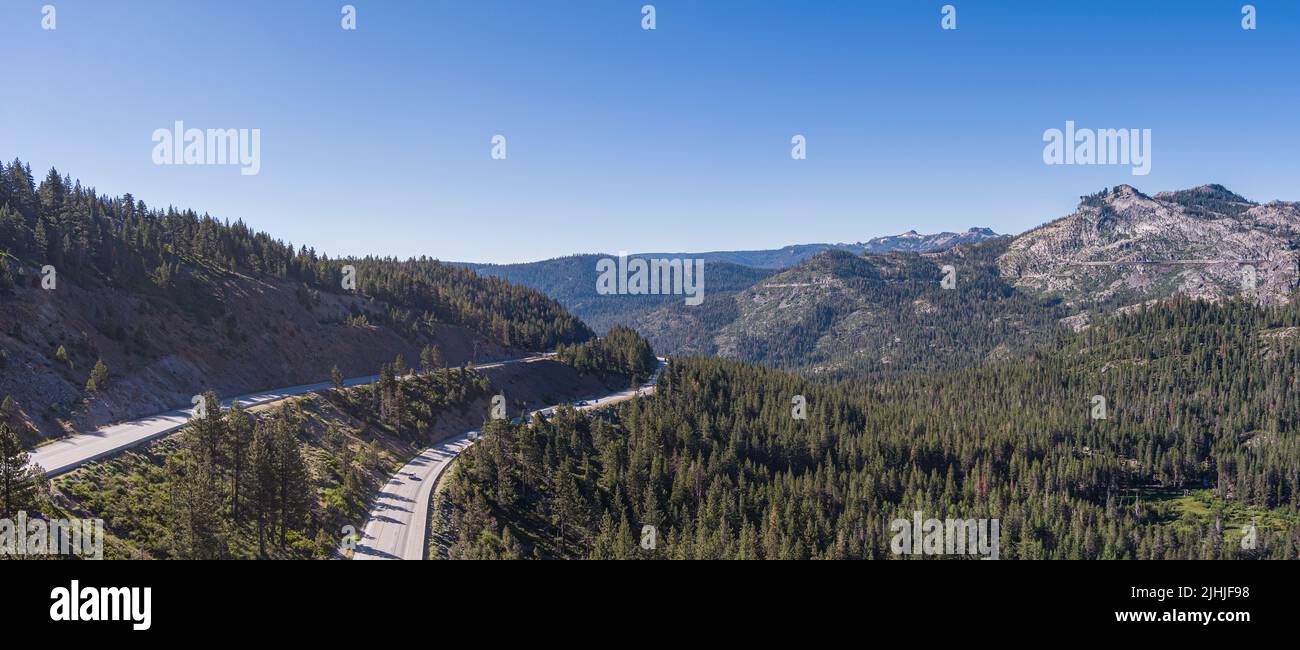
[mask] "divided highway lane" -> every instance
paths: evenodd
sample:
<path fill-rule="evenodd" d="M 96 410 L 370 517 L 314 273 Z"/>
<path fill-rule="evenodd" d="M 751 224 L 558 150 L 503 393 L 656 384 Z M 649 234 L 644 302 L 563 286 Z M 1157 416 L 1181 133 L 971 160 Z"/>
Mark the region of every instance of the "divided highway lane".
<path fill-rule="evenodd" d="M 395 473 L 381 490 L 372 507 L 362 536 L 354 550 L 353 559 L 399 559 L 422 560 L 425 556 L 430 502 L 434 488 L 451 461 L 475 441 L 481 431 L 475 429 L 455 437 L 444 440 L 427 449 Z M 579 410 L 597 409 L 641 395 L 653 393 L 658 374 L 665 365 L 662 359 L 656 373 L 642 386 L 587 401 Z M 553 406 L 532 412 L 550 416 L 557 407 Z"/>
<path fill-rule="evenodd" d="M 79 434 L 40 446 L 30 452 L 30 461 L 45 468 L 47 476 L 55 476 L 71 470 L 84 463 L 107 456 L 176 431 L 186 425 L 193 414 L 194 408 L 174 410 L 101 428 L 91 433 Z M 334 387 L 331 382 L 320 382 L 254 393 L 224 400 L 222 405 L 229 408 L 237 399 L 244 408 L 276 402 L 289 397 L 301 395 Z M 547 358 L 550 354 L 539 354 L 526 357 L 475 364 L 476 370 Z M 346 379 L 344 386 L 354 386 L 372 383 L 378 380 L 378 375 Z"/>

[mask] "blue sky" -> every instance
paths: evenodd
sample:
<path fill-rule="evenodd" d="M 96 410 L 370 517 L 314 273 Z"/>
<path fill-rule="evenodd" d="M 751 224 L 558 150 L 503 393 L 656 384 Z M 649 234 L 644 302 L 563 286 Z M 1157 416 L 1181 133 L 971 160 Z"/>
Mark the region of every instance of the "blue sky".
<path fill-rule="evenodd" d="M 111 195 L 130 191 L 153 206 L 190 206 L 332 254 L 424 255 L 464 261 L 527 261 L 582 251 L 695 251 L 775 247 L 791 243 L 856 241 L 915 228 L 921 232 L 985 226 L 1013 234 L 1071 212 L 1080 195 L 1123 182 L 1151 193 L 1217 181 L 1254 200 L 1300 200 L 1300 2 L 1257 0 L 1259 29 L 1241 30 L 1241 1 L 956 1 L 958 30 L 939 29 L 941 1 L 656 0 L 657 30 L 641 30 L 641 0 L 463 1 L 356 0 L 358 30 L 340 29 L 342 1 L 0 1 L 0 57 L 7 65 L 0 98 L 0 158 L 28 160 L 41 177 L 51 165 Z M 235 167 L 153 165 L 151 133 L 178 120 L 197 128 L 259 128 L 262 133 L 261 173 L 243 177 Z M 1152 172 L 1141 177 L 1120 166 L 1048 166 L 1042 163 L 1043 132 L 1070 119 L 1082 127 L 1152 129 Z M 490 138 L 507 136 L 508 160 L 491 160 Z M 808 159 L 790 159 L 792 135 L 807 136 Z M 57 8 L 57 30 L 41 30 L 41 5 Z"/>

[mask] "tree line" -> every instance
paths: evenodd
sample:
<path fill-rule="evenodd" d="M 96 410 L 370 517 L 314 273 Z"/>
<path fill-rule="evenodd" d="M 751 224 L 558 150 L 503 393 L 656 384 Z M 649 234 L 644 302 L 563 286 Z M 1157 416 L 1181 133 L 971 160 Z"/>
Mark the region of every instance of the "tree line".
<path fill-rule="evenodd" d="M 918 510 L 938 519 L 999 518 L 1002 557 L 1052 559 L 1295 558 L 1300 551 L 1300 371 L 1300 306 L 1266 310 L 1239 301 L 1219 305 L 1179 299 L 1126 314 L 1077 334 L 1059 334 L 1045 349 L 1027 358 L 906 376 L 881 383 L 818 384 L 784 372 L 721 360 L 673 358 L 651 398 L 630 401 L 613 415 L 566 412 L 530 425 L 497 424 L 459 459 L 439 512 L 449 533 L 441 557 L 641 558 L 891 558 L 889 522 Z M 657 547 L 648 551 L 639 545 L 644 525 L 657 530 Z M 798 395 L 806 402 L 806 419 L 794 417 L 792 401 Z M 1257 526 L 1258 545 L 1242 545 L 1247 526 Z"/>
<path fill-rule="evenodd" d="M 619 325 L 611 328 L 607 334 L 597 339 L 574 345 L 561 345 L 557 347 L 556 359 L 585 373 L 614 374 L 629 377 L 633 385 L 638 385 L 649 378 L 657 365 L 657 358 L 649 343 L 630 327 Z"/>
<path fill-rule="evenodd" d="M 253 230 L 241 221 L 224 221 L 187 209 L 153 209 L 129 193 L 118 197 L 102 195 L 52 168 L 38 185 L 29 166 L 18 160 L 0 165 L 0 296 L 25 279 L 17 274 L 18 265 L 55 266 L 61 278 L 88 283 L 98 278 L 116 287 L 166 296 L 200 319 L 211 319 L 221 314 L 220 293 L 212 290 L 212 270 L 267 276 L 302 285 L 301 299 L 310 301 L 312 292 L 343 292 L 344 266 L 353 266 L 357 294 L 388 303 L 387 324 L 401 331 L 413 331 L 429 321 L 460 325 L 504 346 L 534 350 L 583 341 L 593 335 L 589 328 L 555 301 L 536 291 L 425 257 L 403 260 L 389 257 L 333 258 L 306 246 L 298 247 Z M 39 282 L 39 274 L 29 274 L 30 282 Z"/>

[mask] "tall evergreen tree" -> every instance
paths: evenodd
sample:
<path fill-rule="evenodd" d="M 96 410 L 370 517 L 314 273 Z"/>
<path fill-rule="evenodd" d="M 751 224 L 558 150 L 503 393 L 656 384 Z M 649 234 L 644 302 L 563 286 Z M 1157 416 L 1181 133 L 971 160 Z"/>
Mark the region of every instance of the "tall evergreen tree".
<path fill-rule="evenodd" d="M 250 506 L 254 512 L 257 531 L 258 552 L 260 557 L 267 558 L 266 543 L 268 534 L 273 528 L 277 520 L 280 507 L 279 474 L 281 463 L 279 456 L 281 448 L 276 439 L 276 434 L 270 423 L 260 420 L 255 428 L 252 450 L 252 483 L 249 495 Z"/>
<path fill-rule="evenodd" d="M 45 481 L 44 469 L 30 464 L 30 458 L 16 433 L 4 422 L 0 422 L 0 518 L 13 518 L 19 510 L 33 510 L 37 508 Z"/>
<path fill-rule="evenodd" d="M 236 524 L 242 522 L 241 488 L 247 481 L 247 470 L 250 460 L 254 434 L 251 418 L 236 401 L 226 415 L 224 445 L 225 445 L 224 456 L 229 463 L 231 475 L 230 479 L 231 511 L 232 518 Z"/>
<path fill-rule="evenodd" d="M 277 453 L 278 465 L 277 469 L 279 514 L 279 542 L 282 547 L 286 544 L 288 531 L 302 526 L 312 506 L 310 487 L 311 476 L 300 445 L 294 423 L 287 417 L 277 417 L 274 427 L 275 443 L 278 449 Z"/>
<path fill-rule="evenodd" d="M 421 361 L 422 369 L 426 374 L 445 367 L 445 360 L 441 348 L 436 345 L 426 345 L 421 352 Z"/>

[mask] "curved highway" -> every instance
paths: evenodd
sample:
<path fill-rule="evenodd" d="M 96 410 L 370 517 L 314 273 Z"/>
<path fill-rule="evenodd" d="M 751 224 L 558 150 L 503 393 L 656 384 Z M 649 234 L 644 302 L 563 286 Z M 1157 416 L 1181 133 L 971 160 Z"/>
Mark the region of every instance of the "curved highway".
<path fill-rule="evenodd" d="M 430 501 L 434 488 L 451 461 L 477 439 L 480 431 L 475 429 L 455 437 L 444 440 L 427 449 L 396 472 L 381 490 L 372 507 L 362 537 L 356 544 L 352 559 L 402 559 L 419 560 L 425 558 Z M 654 391 L 654 384 L 665 363 L 661 360 L 655 374 L 644 384 L 639 387 L 586 401 L 578 410 L 596 409 Z M 553 406 L 532 412 L 550 416 L 557 407 Z"/>
<path fill-rule="evenodd" d="M 30 452 L 30 462 L 40 465 L 50 477 L 67 472 L 86 462 L 108 456 L 176 431 L 185 426 L 193 415 L 194 407 L 174 410 L 100 428 L 93 432 L 75 435 L 37 447 Z M 334 387 L 330 381 L 269 390 L 227 399 L 222 404 L 227 408 L 236 400 L 245 408 L 279 401 L 289 397 L 301 395 Z M 477 370 L 547 358 L 550 354 L 539 354 L 526 357 L 475 364 Z M 346 379 L 344 386 L 353 386 L 372 383 L 378 380 L 378 375 Z"/>

